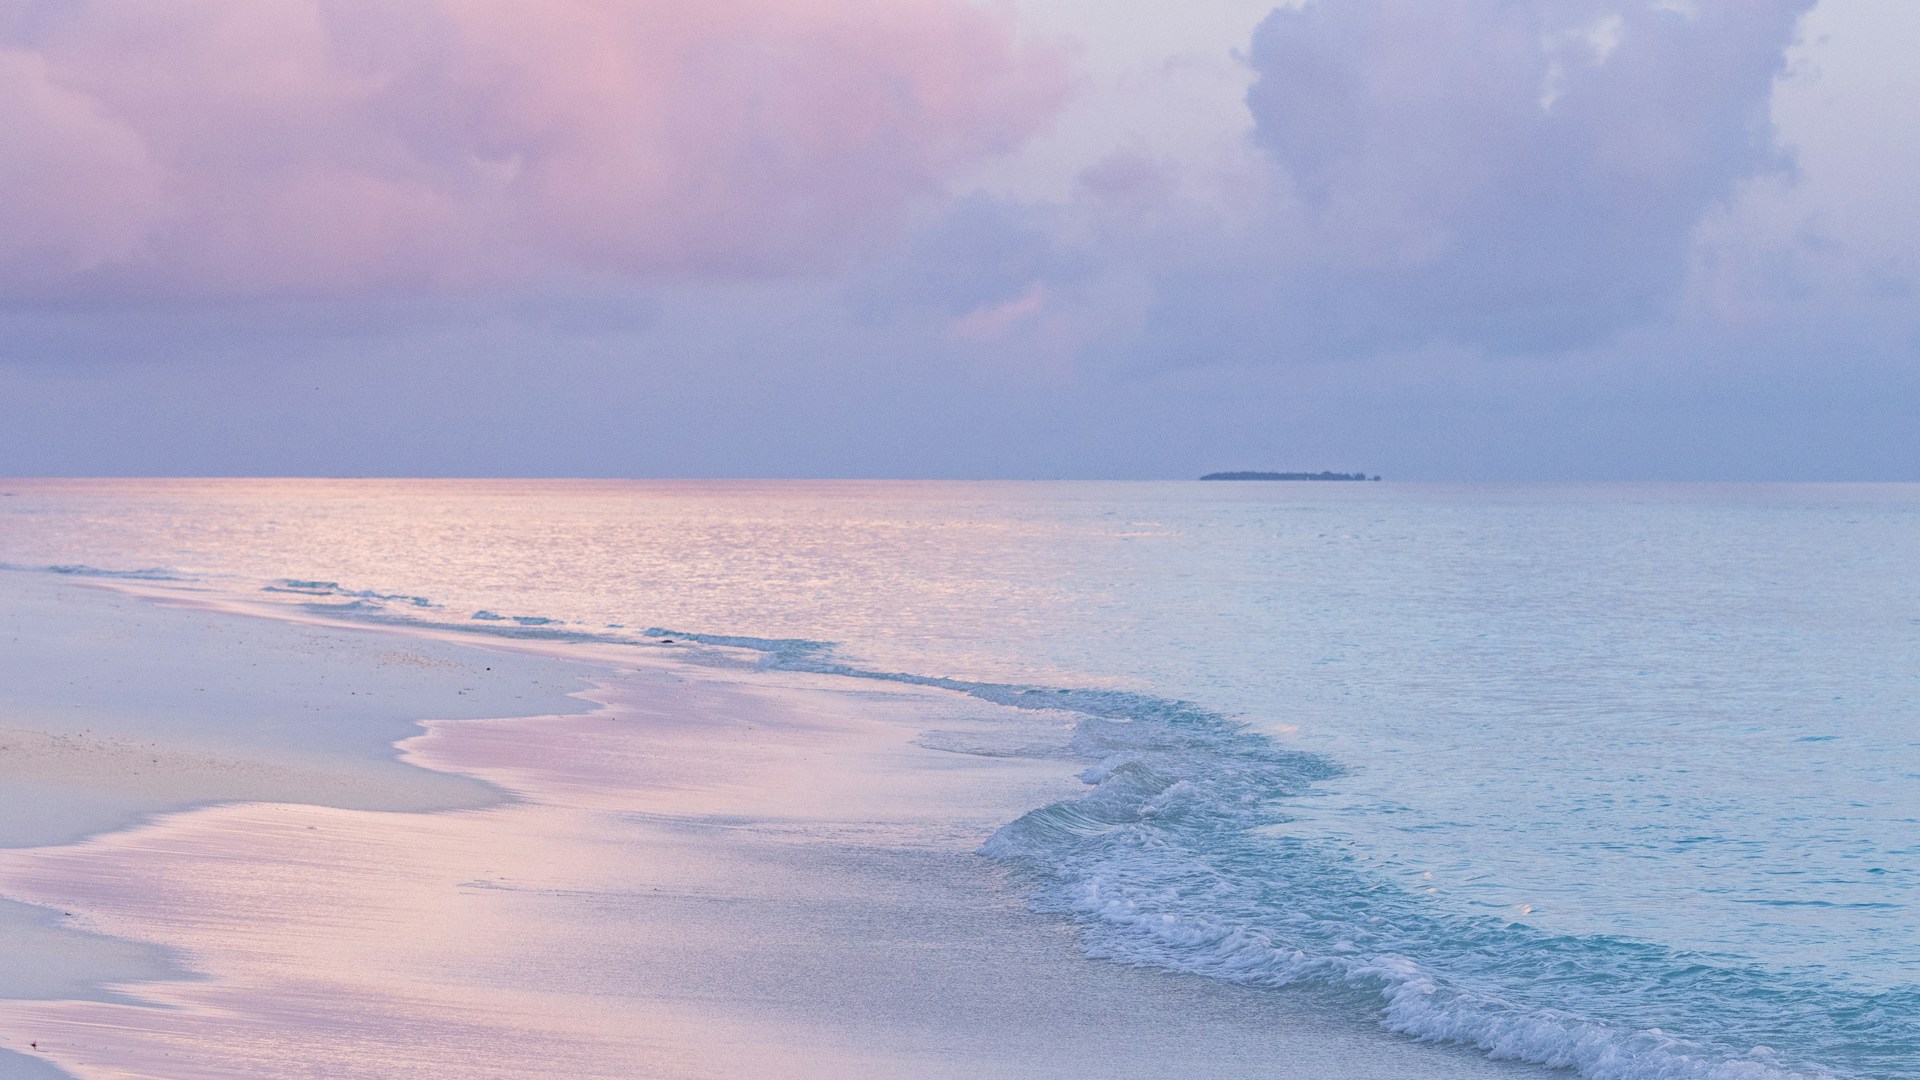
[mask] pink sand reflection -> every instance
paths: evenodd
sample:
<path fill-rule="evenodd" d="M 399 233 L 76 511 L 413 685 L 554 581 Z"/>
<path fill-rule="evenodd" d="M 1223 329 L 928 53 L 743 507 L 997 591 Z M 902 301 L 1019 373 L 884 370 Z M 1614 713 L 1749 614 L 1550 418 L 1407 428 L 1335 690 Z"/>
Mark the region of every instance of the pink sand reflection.
<path fill-rule="evenodd" d="M 608 1078 L 644 1075 L 824 1076 L 896 1071 L 885 1047 L 851 1047 L 816 1028 L 694 996 L 648 958 L 668 948 L 739 959 L 799 885 L 773 865 L 750 867 L 713 840 L 713 829 L 751 828 L 761 838 L 842 838 L 869 845 L 960 845 L 1060 782 L 1057 767 L 934 754 L 916 747 L 897 710 L 927 708 L 931 695 L 865 702 L 857 715 L 828 695 L 715 680 L 681 681 L 663 667 L 605 687 L 606 710 L 596 715 L 439 723 L 405 746 L 412 761 L 490 778 L 520 797 L 504 807 L 438 814 L 399 814 L 259 803 L 202 809 L 72 847 L 0 852 L 0 891 L 72 912 L 91 930 L 168 945 L 202 979 L 121 988 L 144 1003 L 0 1001 L 0 1034 L 86 1079 L 231 1077 Z M 705 931 L 657 915 L 659 904 L 720 905 Z"/>

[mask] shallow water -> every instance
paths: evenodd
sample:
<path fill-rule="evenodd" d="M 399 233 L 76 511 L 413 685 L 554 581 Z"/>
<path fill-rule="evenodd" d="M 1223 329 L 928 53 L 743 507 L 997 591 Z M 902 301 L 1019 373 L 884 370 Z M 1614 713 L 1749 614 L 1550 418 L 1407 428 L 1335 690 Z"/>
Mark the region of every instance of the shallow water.
<path fill-rule="evenodd" d="M 1095 787 L 1086 801 L 1039 810 L 997 834 L 987 849 L 1020 865 L 1038 904 L 1081 922 L 1093 953 L 1259 984 L 1299 984 L 1330 1008 L 1377 1014 L 1397 1029 L 1608 1076 L 1920 1076 L 1920 578 L 1920 488 L 1904 486 L 1413 487 L 1389 484 L 1085 484 L 1 481 L 0 562 L 183 577 L 192 586 L 367 618 L 410 618 L 508 633 L 646 638 L 651 630 L 755 639 L 774 663 L 934 681 L 996 700 L 1076 708 Z"/>

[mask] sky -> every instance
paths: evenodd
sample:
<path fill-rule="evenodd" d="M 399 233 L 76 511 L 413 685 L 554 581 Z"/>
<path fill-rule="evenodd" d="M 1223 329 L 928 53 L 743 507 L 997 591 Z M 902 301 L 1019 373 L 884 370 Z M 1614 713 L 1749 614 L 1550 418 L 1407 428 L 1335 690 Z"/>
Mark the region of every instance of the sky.
<path fill-rule="evenodd" d="M 552 0 L 0 0 L 0 475 L 312 475 L 1171 479 L 1219 469 L 1338 469 L 1429 481 L 1920 480 L 1920 64 L 1920 4 L 1902 0 Z"/>

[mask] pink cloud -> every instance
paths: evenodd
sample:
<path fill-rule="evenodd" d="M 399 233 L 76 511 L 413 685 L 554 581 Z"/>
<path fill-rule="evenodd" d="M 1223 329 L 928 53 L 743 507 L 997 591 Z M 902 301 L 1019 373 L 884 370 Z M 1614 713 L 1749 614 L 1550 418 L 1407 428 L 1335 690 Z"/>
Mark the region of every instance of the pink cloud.
<path fill-rule="evenodd" d="M 33 53 L 0 49 L 0 184 L 0 286 L 86 271 L 134 256 L 160 203 L 160 171 L 138 135 L 103 112 L 98 102 L 55 83 L 43 58 Z"/>
<path fill-rule="evenodd" d="M 386 287 L 455 288 L 559 271 L 659 278 L 783 273 L 834 263 L 886 231 L 904 209 L 970 163 L 1017 145 L 1051 117 L 1066 92 L 1065 58 L 1058 48 L 1016 44 L 1009 19 L 958 0 L 323 0 L 190 0 L 135 5 L 88 0 L 0 34 L 0 261 L 0 288 L 10 293 L 310 294 Z"/>

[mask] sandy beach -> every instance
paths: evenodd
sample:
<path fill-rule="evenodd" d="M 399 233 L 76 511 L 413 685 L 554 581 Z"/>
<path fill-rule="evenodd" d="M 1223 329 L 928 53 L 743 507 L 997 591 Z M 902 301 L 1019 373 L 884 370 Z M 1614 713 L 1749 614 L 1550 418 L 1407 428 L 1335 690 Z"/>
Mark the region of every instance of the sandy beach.
<path fill-rule="evenodd" d="M 1318 1015 L 1290 996 L 1088 960 L 1065 922 L 1029 913 L 1005 868 L 974 853 L 985 835 L 1027 809 L 1078 793 L 1063 715 L 1006 709 L 939 691 L 754 671 L 714 650 L 647 649 L 566 659 L 532 650 L 195 610 L 41 576 L 0 576 L 12 665 L 33 676 L 10 682 L 0 707 L 8 777 L 0 884 L 14 957 L 0 971 L 0 1075 L 94 1078 L 308 1077 L 1151 1076 L 1477 1076 L 1523 1072 Z"/>

